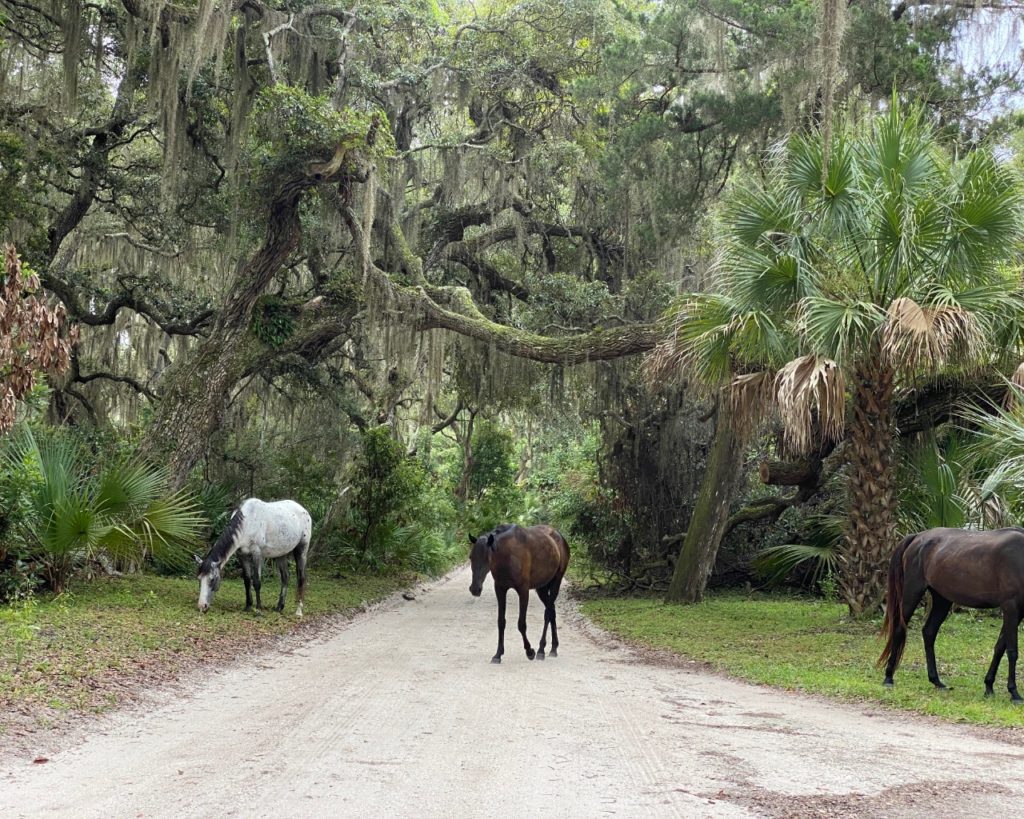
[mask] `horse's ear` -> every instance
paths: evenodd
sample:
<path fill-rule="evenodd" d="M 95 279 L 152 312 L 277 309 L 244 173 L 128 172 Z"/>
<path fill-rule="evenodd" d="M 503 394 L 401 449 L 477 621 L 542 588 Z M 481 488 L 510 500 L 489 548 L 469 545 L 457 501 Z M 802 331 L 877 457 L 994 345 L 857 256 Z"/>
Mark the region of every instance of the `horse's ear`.
<path fill-rule="evenodd" d="M 201 557 L 197 554 L 193 554 L 193 557 L 195 562 L 197 566 L 201 566 L 203 561 Z"/>
<path fill-rule="evenodd" d="M 468 538 L 471 545 L 475 545 L 477 538 L 472 535 L 467 533 L 468 534 Z"/>
<path fill-rule="evenodd" d="M 489 549 L 493 551 L 496 550 L 495 539 L 494 535 L 492 532 L 488 537 L 487 545 Z"/>

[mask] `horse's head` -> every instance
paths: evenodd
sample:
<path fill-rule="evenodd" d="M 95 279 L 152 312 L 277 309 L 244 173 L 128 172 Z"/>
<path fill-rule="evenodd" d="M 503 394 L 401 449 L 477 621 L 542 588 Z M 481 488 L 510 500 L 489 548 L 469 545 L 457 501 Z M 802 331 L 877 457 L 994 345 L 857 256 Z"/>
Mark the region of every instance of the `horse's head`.
<path fill-rule="evenodd" d="M 473 596 L 481 596 L 483 583 L 490 568 L 489 562 L 490 556 L 496 548 L 494 532 L 476 537 L 468 536 L 472 547 L 470 554 L 472 573 L 472 581 L 469 590 Z"/>
<path fill-rule="evenodd" d="M 196 556 L 198 567 L 198 575 L 200 583 L 200 589 L 198 603 L 198 609 L 202 612 L 206 612 L 210 607 L 214 594 L 219 588 L 221 581 L 221 565 L 219 561 L 209 556 L 204 560 Z"/>

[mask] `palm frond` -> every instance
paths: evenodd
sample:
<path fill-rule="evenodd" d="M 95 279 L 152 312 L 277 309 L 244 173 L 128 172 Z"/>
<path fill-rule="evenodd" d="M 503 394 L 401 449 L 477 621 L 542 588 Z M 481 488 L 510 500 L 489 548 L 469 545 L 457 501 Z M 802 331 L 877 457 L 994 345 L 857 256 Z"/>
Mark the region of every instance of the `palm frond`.
<path fill-rule="evenodd" d="M 880 307 L 868 301 L 840 301 L 821 296 L 812 296 L 803 300 L 800 305 L 800 323 L 812 348 L 823 355 L 844 363 L 859 355 L 884 322 L 886 314 Z"/>
<path fill-rule="evenodd" d="M 776 379 L 777 402 L 782 420 L 786 445 L 795 452 L 808 452 L 815 441 L 814 419 L 816 413 L 822 437 L 827 440 L 840 440 L 845 432 L 845 378 L 841 369 L 834 361 L 814 355 L 807 355 L 793 360 L 781 368 Z"/>
<path fill-rule="evenodd" d="M 956 304 L 944 304 L 934 307 L 923 307 L 910 298 L 902 297 L 894 300 L 889 307 L 882 334 L 882 352 L 895 368 L 910 372 L 923 368 L 935 371 L 955 359 L 964 360 L 975 360 L 984 340 L 973 313 Z"/>
<path fill-rule="evenodd" d="M 644 374 L 649 380 L 657 381 L 685 376 L 694 377 L 700 385 L 709 386 L 724 383 L 731 376 L 731 346 L 737 312 L 732 299 L 716 294 L 692 294 L 679 301 L 668 315 L 668 330 L 664 341 L 660 342 L 648 356 L 644 364 Z"/>
<path fill-rule="evenodd" d="M 729 392 L 732 413 L 732 422 L 738 429 L 749 429 L 775 406 L 776 398 L 776 374 L 768 370 L 758 372 L 738 375 L 732 379 Z"/>
<path fill-rule="evenodd" d="M 841 562 L 841 555 L 837 548 L 826 545 L 804 544 L 782 544 L 764 548 L 759 552 L 752 562 L 754 569 L 770 584 L 775 584 L 780 582 L 793 571 L 800 566 L 808 563 L 812 565 L 811 578 L 815 583 L 828 574 L 837 573 Z"/>

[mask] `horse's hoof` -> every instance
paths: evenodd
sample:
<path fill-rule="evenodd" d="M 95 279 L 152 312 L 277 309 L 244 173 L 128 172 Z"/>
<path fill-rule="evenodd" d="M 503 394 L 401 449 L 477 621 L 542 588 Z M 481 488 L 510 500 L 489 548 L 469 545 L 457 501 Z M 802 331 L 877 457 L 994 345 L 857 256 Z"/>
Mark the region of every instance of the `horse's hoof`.
<path fill-rule="evenodd" d="M 531 648 L 526 651 L 526 654 L 529 660 L 534 660 L 536 654 L 535 651 Z"/>
<path fill-rule="evenodd" d="M 932 681 L 934 687 L 938 690 L 949 690 L 945 684 L 940 681 Z"/>
<path fill-rule="evenodd" d="M 536 654 L 536 659 L 539 660 L 544 660 L 545 658 L 545 654 L 543 650 L 539 650 Z"/>
<path fill-rule="evenodd" d="M 502 660 L 500 656 L 493 656 L 491 660 L 492 665 L 493 664 L 500 664 Z"/>
<path fill-rule="evenodd" d="M 892 677 L 886 677 L 883 681 L 882 685 L 887 688 L 891 688 L 895 685 Z"/>
<path fill-rule="evenodd" d="M 985 698 L 989 698 L 994 696 L 994 690 L 992 686 L 986 685 L 984 696 Z"/>
<path fill-rule="evenodd" d="M 552 648 L 548 656 L 549 656 L 553 658 L 558 656 L 557 651 L 557 649 Z"/>
<path fill-rule="evenodd" d="M 263 610 L 258 608 L 257 609 L 253 609 L 253 616 L 258 617 L 262 617 L 263 615 Z"/>

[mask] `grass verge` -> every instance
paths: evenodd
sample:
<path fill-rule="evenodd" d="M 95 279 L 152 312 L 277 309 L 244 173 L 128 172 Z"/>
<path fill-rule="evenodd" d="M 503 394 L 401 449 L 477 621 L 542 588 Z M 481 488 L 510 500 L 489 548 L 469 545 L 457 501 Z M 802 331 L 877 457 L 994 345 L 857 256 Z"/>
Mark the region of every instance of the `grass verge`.
<path fill-rule="evenodd" d="M 860 623 L 847 620 L 845 606 L 807 599 L 725 594 L 693 606 L 668 605 L 651 598 L 611 598 L 584 600 L 581 608 L 597 625 L 626 639 L 673 652 L 704 663 L 721 672 L 753 682 L 840 698 L 866 701 L 968 723 L 1018 727 L 1024 726 L 1024 708 L 1012 706 L 1006 691 L 1006 660 L 1001 666 L 994 699 L 983 699 L 983 681 L 1002 620 L 973 610 L 954 613 L 940 631 L 936 647 L 939 672 L 950 691 L 936 691 L 927 680 L 920 627 L 924 621 L 920 612 L 911 624 L 908 645 L 892 689 L 882 687 L 882 674 L 874 665 L 883 645 L 878 636 L 880 621 Z"/>
<path fill-rule="evenodd" d="M 142 576 L 103 578 L 84 583 L 65 595 L 0 607 L 0 734 L 50 727 L 72 713 L 97 713 L 131 699 L 140 687 L 162 683 L 200 665 L 231 659 L 265 645 L 271 638 L 297 628 L 312 629 L 328 615 L 351 612 L 411 583 L 413 575 L 386 576 L 350 575 L 338 580 L 327 574 L 312 573 L 308 583 L 303 620 L 295 619 L 294 581 L 290 587 L 284 615 L 273 611 L 279 588 L 275 578 L 263 584 L 264 615 L 258 617 L 244 611 L 244 591 L 241 580 L 225 579 L 208 614 L 200 614 L 196 607 L 199 586 L 194 579 Z"/>

